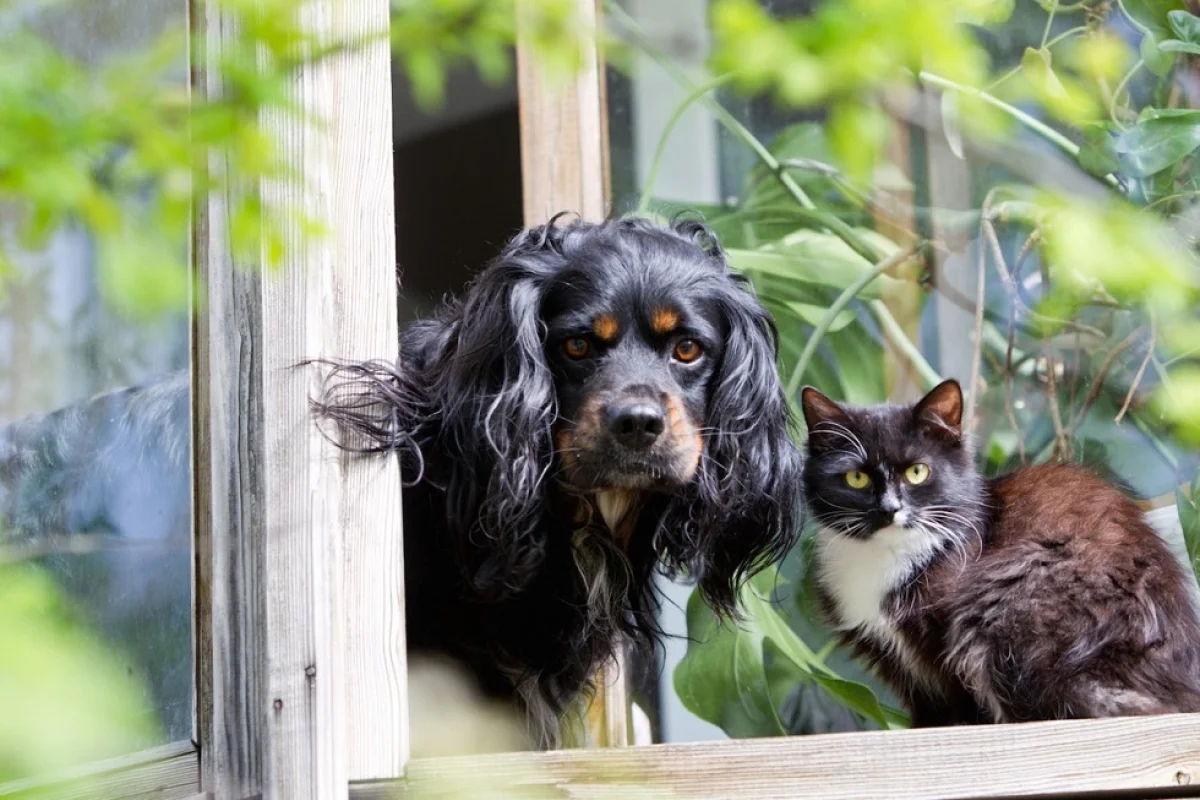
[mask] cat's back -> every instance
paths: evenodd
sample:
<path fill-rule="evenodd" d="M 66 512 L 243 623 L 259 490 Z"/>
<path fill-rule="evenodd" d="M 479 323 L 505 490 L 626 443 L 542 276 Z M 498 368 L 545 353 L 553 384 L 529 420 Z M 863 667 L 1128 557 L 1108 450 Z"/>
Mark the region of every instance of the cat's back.
<path fill-rule="evenodd" d="M 1022 698 L 1021 703 L 989 700 L 999 719 L 1031 719 L 1200 709 L 1200 623 L 1186 572 L 1164 541 L 1145 520 L 1139 506 L 1120 489 L 1086 469 L 1071 464 L 1028 467 L 990 481 L 991 522 L 982 553 L 956 584 L 950 617 L 952 657 L 979 697 Z"/>
<path fill-rule="evenodd" d="M 1024 467 L 990 481 L 991 545 L 997 548 L 1030 545 L 1050 550 L 1086 542 L 1091 553 L 1100 557 L 1109 548 L 1125 548 L 1142 544 L 1170 556 L 1169 552 L 1151 527 L 1145 522 L 1140 508 L 1125 492 L 1084 467 L 1071 464 L 1049 464 Z"/>
<path fill-rule="evenodd" d="M 1186 575 L 1170 549 L 1145 519 L 1141 508 L 1124 491 L 1082 466 L 1059 464 L 1026 467 L 991 481 L 989 537 L 978 566 L 983 576 L 1007 576 L 1021 584 L 1030 600 L 1043 596 L 1064 605 L 1108 604 L 1118 598 L 1147 592 L 1148 599 L 1170 603 L 1187 597 Z"/>

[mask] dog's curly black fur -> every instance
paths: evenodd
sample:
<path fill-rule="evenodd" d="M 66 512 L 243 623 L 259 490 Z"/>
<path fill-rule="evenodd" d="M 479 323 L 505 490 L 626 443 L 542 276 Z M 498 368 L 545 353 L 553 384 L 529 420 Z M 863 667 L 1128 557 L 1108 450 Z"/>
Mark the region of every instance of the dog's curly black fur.
<path fill-rule="evenodd" d="M 622 636 L 640 644 L 654 641 L 656 600 L 651 579 L 655 566 L 694 579 L 712 608 L 733 616 L 739 586 L 750 573 L 785 554 L 798 530 L 799 455 L 789 436 L 789 410 L 776 371 L 777 330 L 742 278 L 731 271 L 713 234 L 699 222 L 681 221 L 667 227 L 636 218 L 599 223 L 550 224 L 521 232 L 457 299 L 447 303 L 434 318 L 412 324 L 402 333 L 399 362 L 337 363 L 314 407 L 316 414 L 341 426 L 341 446 L 362 451 L 399 451 L 403 460 L 409 650 L 444 652 L 466 664 L 489 693 L 514 698 L 528 713 L 541 744 L 553 742 L 558 717 L 588 683 Z"/>

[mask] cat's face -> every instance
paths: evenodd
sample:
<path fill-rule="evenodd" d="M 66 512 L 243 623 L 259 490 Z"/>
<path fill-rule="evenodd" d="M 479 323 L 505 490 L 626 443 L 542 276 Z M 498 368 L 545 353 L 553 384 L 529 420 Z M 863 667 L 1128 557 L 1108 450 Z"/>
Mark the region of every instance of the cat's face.
<path fill-rule="evenodd" d="M 809 510 L 824 529 L 848 537 L 866 539 L 888 526 L 921 530 L 955 539 L 965 530 L 977 530 L 981 506 L 981 482 L 962 433 L 962 393 L 956 381 L 945 381 L 914 405 L 904 406 L 884 405 L 862 408 L 839 405 L 810 387 L 802 392 L 802 407 L 808 427 L 807 460 L 803 474 Z"/>

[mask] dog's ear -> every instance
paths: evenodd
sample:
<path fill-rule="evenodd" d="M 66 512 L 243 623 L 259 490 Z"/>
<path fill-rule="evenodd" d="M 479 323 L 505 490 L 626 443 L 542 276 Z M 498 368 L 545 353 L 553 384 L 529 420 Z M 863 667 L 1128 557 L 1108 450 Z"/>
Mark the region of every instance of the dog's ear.
<path fill-rule="evenodd" d="M 434 411 L 441 419 L 438 443 L 446 462 L 447 515 L 460 559 L 476 591 L 489 600 L 500 599 L 524 587 L 544 556 L 543 489 L 552 461 L 552 426 L 556 412 L 553 379 L 544 355 L 539 315 L 545 278 L 561 255 L 561 232 L 548 226 L 523 232 L 467 289 L 464 298 L 446 321 L 448 335 L 435 363 L 427 365 Z"/>
<path fill-rule="evenodd" d="M 721 304 L 726 330 L 726 345 L 711 386 L 705 430 L 705 450 L 695 480 L 672 503 L 659 535 L 667 539 L 668 565 L 693 577 L 708 603 L 720 613 L 735 614 L 738 589 L 750 575 L 769 564 L 781 560 L 795 542 L 800 523 L 801 456 L 790 435 L 791 417 L 777 370 L 777 330 L 768 313 L 747 290 L 741 277 L 729 273 Z"/>

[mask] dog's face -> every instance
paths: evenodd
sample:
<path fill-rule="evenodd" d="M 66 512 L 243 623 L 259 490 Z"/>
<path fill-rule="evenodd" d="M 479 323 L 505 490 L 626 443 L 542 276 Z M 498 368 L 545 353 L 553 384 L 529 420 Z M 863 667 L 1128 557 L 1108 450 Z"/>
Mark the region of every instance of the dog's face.
<path fill-rule="evenodd" d="M 444 494 L 447 525 L 465 574 L 478 595 L 496 599 L 524 591 L 544 566 L 550 549 L 573 535 L 595 509 L 627 552 L 695 578 L 713 607 L 731 612 L 740 582 L 754 569 L 786 552 L 796 533 L 800 458 L 789 436 L 788 406 L 776 369 L 776 333 L 769 315 L 731 268 L 711 232 L 693 221 L 661 226 L 642 219 L 533 227 L 519 234 L 457 300 L 404 333 L 401 370 L 363 364 L 348 371 L 369 381 L 371 393 L 321 407 L 383 449 L 400 449 L 418 481 L 430 465 L 430 482 Z"/>
<path fill-rule="evenodd" d="M 564 482 L 579 492 L 592 492 L 613 489 L 671 491 L 693 480 L 704 448 L 703 427 L 712 381 L 723 352 L 720 320 L 712 303 L 693 295 L 681 279 L 689 270 L 685 259 L 667 259 L 647 264 L 604 264 L 604 273 L 586 264 L 550 288 L 543 311 L 546 327 L 546 357 L 554 375 L 558 412 L 554 440 Z"/>

